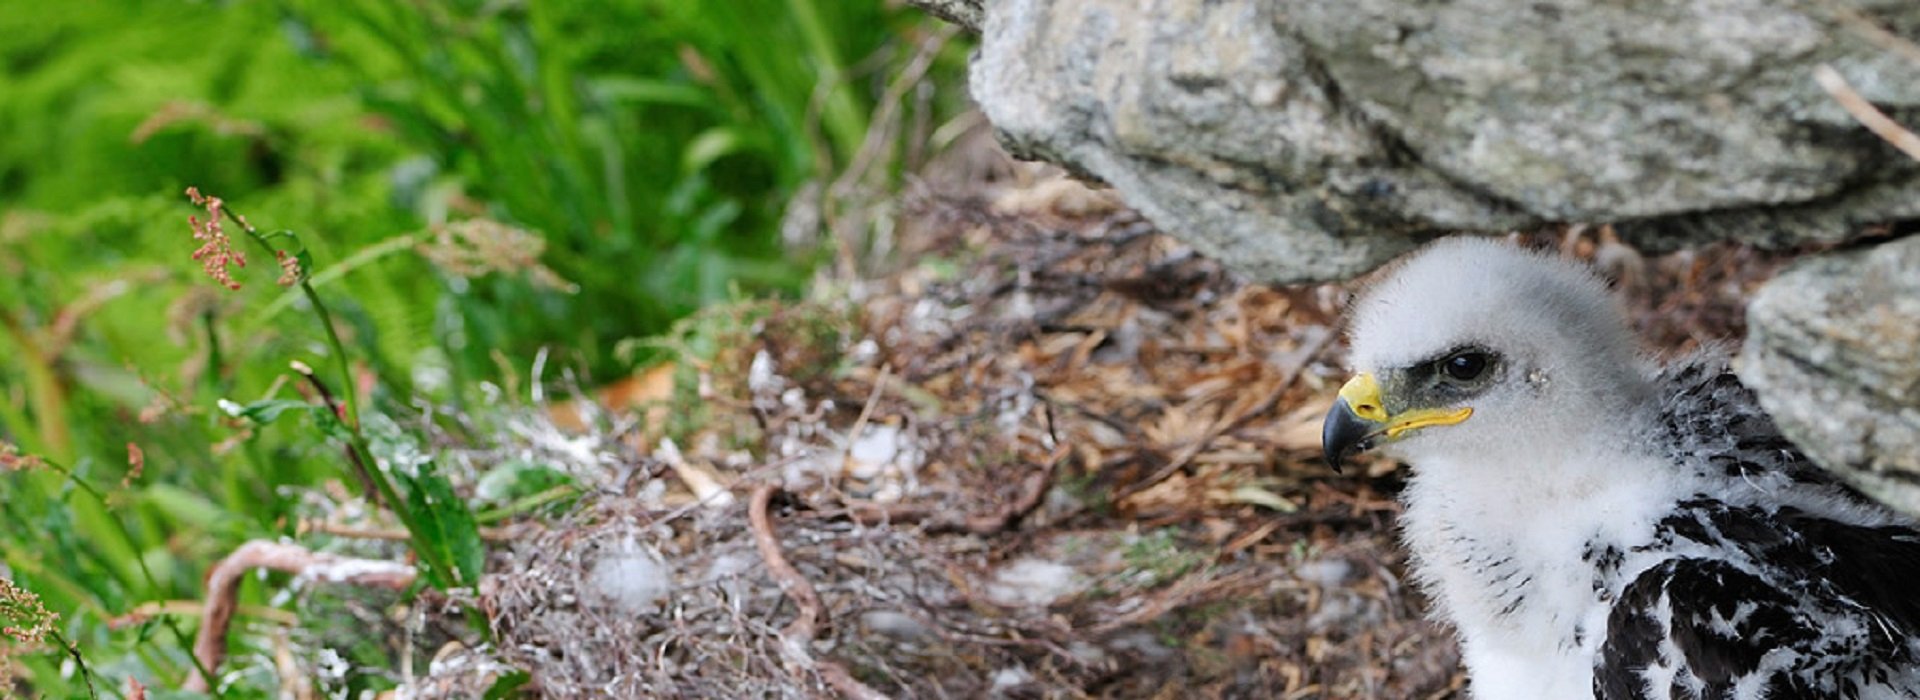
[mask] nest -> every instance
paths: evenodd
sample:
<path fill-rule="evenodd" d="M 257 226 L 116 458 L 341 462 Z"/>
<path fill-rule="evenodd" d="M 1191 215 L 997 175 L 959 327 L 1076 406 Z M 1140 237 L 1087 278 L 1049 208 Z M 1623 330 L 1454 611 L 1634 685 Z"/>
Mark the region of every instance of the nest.
<path fill-rule="evenodd" d="M 846 284 L 836 301 L 751 304 L 710 313 L 686 326 L 677 362 L 646 377 L 648 402 L 603 393 L 617 420 L 557 421 L 598 435 L 601 491 L 571 515 L 497 553 L 478 600 L 497 636 L 485 660 L 528 672 L 540 697 L 1454 697 L 1464 685 L 1455 643 L 1406 581 L 1404 556 L 1392 539 L 1398 471 L 1385 461 L 1337 476 L 1318 463 L 1318 424 L 1340 379 L 1338 320 L 1349 293 L 1337 284 L 1288 288 L 1251 284 L 1158 231 L 1104 193 L 1063 177 L 1023 178 L 907 198 L 898 232 L 903 268 Z M 1670 350 L 1738 334 L 1741 299 L 1781 258 L 1737 248 L 1646 260 L 1597 229 L 1568 229 L 1527 239 L 1596 260 L 1626 288 L 1641 327 Z"/>

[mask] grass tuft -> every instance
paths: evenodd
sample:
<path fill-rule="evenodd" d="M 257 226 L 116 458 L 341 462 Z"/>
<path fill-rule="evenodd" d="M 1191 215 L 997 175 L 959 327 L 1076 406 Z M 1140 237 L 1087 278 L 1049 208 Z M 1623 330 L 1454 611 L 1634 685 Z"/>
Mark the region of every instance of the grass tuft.
<path fill-rule="evenodd" d="M 910 97 L 887 87 L 934 25 L 894 2 L 785 0 L 534 3 L 275 0 L 255 3 L 145 3 L 111 0 L 64 7 L 11 4 L 0 14 L 0 222 L 0 490 L 0 529 L 36 536 L 0 539 L 0 582 L 58 619 L 43 643 L 8 638 L 0 695 L 171 697 L 200 664 L 191 648 L 207 571 L 245 542 L 277 539 L 374 560 L 418 559 L 417 602 L 456 599 L 475 584 L 489 557 L 483 530 L 563 509 L 593 490 L 552 470 L 471 463 L 450 445 L 486 447 L 555 388 L 589 387 L 672 357 L 676 323 L 715 303 L 800 295 L 834 245 L 823 220 L 791 217 L 795 193 L 815 193 L 853 162 L 877 163 L 875 188 L 901 183 L 907 133 L 875 127 L 910 115 L 938 123 L 964 106 L 958 90 Z M 280 625 L 343 613 L 274 575 L 244 579 L 229 666 L 213 686 L 224 697 L 267 697 L 283 688 L 274 657 L 339 658 L 345 670 L 298 679 L 330 694 L 388 690 L 435 651 L 394 644 L 286 634 Z M 957 80 L 965 47 L 939 51 L 934 75 Z M 484 644 L 484 624 L 441 632 L 460 643 Z M 323 531 L 401 533 L 373 545 Z M 181 231 L 183 189 L 199 208 Z"/>

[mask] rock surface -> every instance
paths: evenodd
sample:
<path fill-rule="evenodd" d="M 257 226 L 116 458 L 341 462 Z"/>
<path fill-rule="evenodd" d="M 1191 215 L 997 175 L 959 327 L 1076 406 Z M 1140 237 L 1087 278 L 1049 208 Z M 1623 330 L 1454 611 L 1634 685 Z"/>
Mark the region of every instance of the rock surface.
<path fill-rule="evenodd" d="M 984 19 L 983 0 L 912 0 L 915 5 L 940 18 L 977 32 Z"/>
<path fill-rule="evenodd" d="M 1870 38 L 1866 24 L 1920 38 L 1920 4 L 1905 0 L 1685 0 L 1625 5 L 1604 0 L 1459 0 L 1413 4 L 1398 0 L 913 0 L 945 17 L 973 25 L 983 36 L 970 75 L 974 96 L 1011 150 L 1105 180 L 1161 227 L 1256 278 L 1271 281 L 1323 280 L 1357 275 L 1431 236 L 1458 230 L 1498 231 L 1562 221 L 1611 222 L 1634 244 L 1661 249 L 1727 237 L 1774 245 L 1846 239 L 1862 223 L 1920 216 L 1920 168 L 1855 123 L 1811 78 L 1815 66 L 1830 64 L 1867 98 L 1901 118 L 1920 115 L 1920 70 Z"/>
<path fill-rule="evenodd" d="M 1742 379 L 1759 393 L 1762 404 L 1785 432 L 1815 460 L 1878 500 L 1920 517 L 1920 237 L 1909 237 L 1862 251 L 1825 255 L 1805 260 L 1763 287 L 1749 308 L 1749 331 L 1739 369 Z"/>

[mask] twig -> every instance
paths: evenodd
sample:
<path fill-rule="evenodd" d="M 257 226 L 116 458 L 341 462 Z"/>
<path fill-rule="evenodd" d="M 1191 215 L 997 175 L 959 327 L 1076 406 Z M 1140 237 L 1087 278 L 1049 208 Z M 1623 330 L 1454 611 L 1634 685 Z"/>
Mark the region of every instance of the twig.
<path fill-rule="evenodd" d="M 242 545 L 216 565 L 208 575 L 207 594 L 200 631 L 194 645 L 195 661 L 210 675 L 217 672 L 226 655 L 229 630 L 238 601 L 239 585 L 247 572 L 260 568 L 296 574 L 301 579 L 403 590 L 411 586 L 418 575 L 414 567 L 391 562 L 343 557 L 325 553 L 316 553 L 298 545 L 255 539 Z M 185 690 L 205 693 L 210 687 L 210 679 L 197 668 L 184 683 Z"/>
<path fill-rule="evenodd" d="M 1158 484 L 1183 468 L 1221 436 L 1241 428 L 1256 418 L 1273 410 L 1279 401 L 1304 373 L 1306 368 L 1338 335 L 1334 333 L 1328 332 L 1322 334 L 1302 356 L 1298 364 L 1293 367 L 1260 402 L 1231 420 L 1218 423 L 1199 439 L 1189 444 L 1164 465 L 1146 478 L 1121 488 L 1112 500 L 1117 502 L 1138 494 Z"/>
<path fill-rule="evenodd" d="M 1920 64 L 1920 46 L 1880 26 L 1859 10 L 1839 2 L 1827 2 L 1828 7 L 1842 23 L 1870 42 L 1881 48 L 1898 54 L 1910 61 Z"/>
<path fill-rule="evenodd" d="M 410 535 L 403 530 L 395 529 L 358 527 L 333 523 L 315 519 L 304 519 L 299 522 L 295 534 L 317 533 L 346 538 L 401 542 L 410 541 Z M 493 543 L 503 543 L 515 541 L 521 538 L 522 533 L 518 528 L 508 527 L 483 527 L 478 530 L 482 540 Z"/>
<path fill-rule="evenodd" d="M 920 82 L 932 67 L 942 47 L 958 33 L 957 27 L 945 26 L 922 39 L 913 57 L 886 87 L 870 117 L 862 142 L 845 169 L 827 185 L 820 198 L 822 215 L 829 233 L 834 236 L 836 263 L 841 274 L 850 276 L 856 273 L 850 226 L 842 215 L 843 200 L 851 198 L 857 186 L 872 175 L 874 166 L 896 134 L 899 124 L 898 111 L 907 91 Z"/>
<path fill-rule="evenodd" d="M 696 498 L 696 502 L 712 509 L 725 509 L 735 503 L 732 493 L 712 474 L 689 463 L 671 437 L 663 437 L 655 454 L 671 468 Z"/>
<path fill-rule="evenodd" d="M 842 455 L 842 465 L 846 464 L 851 460 L 854 446 L 860 438 L 862 432 L 869 423 L 883 393 L 891 372 L 891 364 L 883 364 L 874 380 L 868 397 L 847 435 L 847 446 Z"/>
<path fill-rule="evenodd" d="M 958 27 L 944 26 L 922 39 L 907 66 L 889 83 L 877 105 L 870 121 L 871 126 L 855 156 L 846 169 L 828 188 L 829 195 L 845 195 L 857 181 L 864 178 L 883 150 L 890 133 L 878 125 L 894 123 L 896 114 L 907 90 L 921 81 L 932 66 L 940 51 L 958 32 Z"/>
<path fill-rule="evenodd" d="M 1829 65 L 1823 64 L 1815 68 L 1814 76 L 1824 90 L 1844 109 L 1869 130 L 1913 159 L 1920 160 L 1920 138 L 1887 116 L 1855 91 L 1845 79 Z"/>
<path fill-rule="evenodd" d="M 772 577 L 783 592 L 794 601 L 799 613 L 781 632 L 779 642 L 780 655 L 789 672 L 802 678 L 809 672 L 816 674 L 830 686 L 845 696 L 859 700 L 885 700 L 888 696 L 855 679 L 844 667 L 832 660 L 815 658 L 809 649 L 826 617 L 825 612 L 817 592 L 801 573 L 789 563 L 773 530 L 769 514 L 769 504 L 779 487 L 772 483 L 763 483 L 755 488 L 751 495 L 748 514 L 755 544 Z"/>
<path fill-rule="evenodd" d="M 204 600 L 164 600 L 141 603 L 124 614 L 106 620 L 109 629 L 122 630 L 146 623 L 154 618 L 163 616 L 182 617 L 196 617 L 203 614 L 205 607 Z M 299 624 L 298 616 L 291 612 L 263 605 L 238 604 L 237 613 L 260 619 L 285 627 L 293 627 Z"/>
<path fill-rule="evenodd" d="M 1079 415 L 1096 421 L 1112 429 L 1130 441 L 1138 442 L 1146 439 L 1137 424 L 1118 417 L 1106 414 L 1084 405 L 1068 402 L 1063 402 L 1051 396 L 1048 392 L 1037 390 L 1033 393 L 1049 406 L 1058 405 Z"/>

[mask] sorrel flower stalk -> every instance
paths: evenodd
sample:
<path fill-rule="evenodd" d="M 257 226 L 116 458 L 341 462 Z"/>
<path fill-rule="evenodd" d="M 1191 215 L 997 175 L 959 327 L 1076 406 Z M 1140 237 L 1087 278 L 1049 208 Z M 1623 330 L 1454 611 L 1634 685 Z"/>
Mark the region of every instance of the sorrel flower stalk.
<path fill-rule="evenodd" d="M 273 239 L 286 238 L 299 245 L 298 235 L 288 229 L 263 234 L 218 197 L 204 195 L 195 187 L 188 187 L 185 194 L 193 203 L 206 209 L 208 220 L 204 225 L 195 217 L 190 217 L 196 239 L 204 244 L 194 255 L 209 276 L 234 291 L 241 286 L 231 278 L 227 263 L 244 266 L 244 257 L 233 249 L 220 223 L 223 217 L 240 227 L 245 234 L 273 255 L 282 272 L 278 283 L 284 286 L 298 286 L 317 316 L 338 369 L 342 401 L 337 409 L 329 405 L 345 428 L 350 462 L 355 467 L 362 484 L 370 486 L 369 500 L 384 504 L 399 519 L 410 535 L 415 553 L 436 571 L 453 571 L 437 547 L 425 546 L 427 535 L 399 495 L 389 475 L 380 469 L 361 428 L 357 392 L 350 360 L 335 328 L 330 310 L 311 284 L 310 262 L 301 244 L 299 253 L 289 253 L 274 246 Z"/>
<path fill-rule="evenodd" d="M 188 217 L 194 238 L 203 244 L 191 254 L 193 259 L 202 263 L 204 273 L 217 282 L 231 290 L 238 290 L 241 285 L 232 278 L 230 267 L 246 267 L 246 259 L 243 253 L 233 250 L 230 238 L 226 235 L 222 222 L 224 203 L 220 198 L 203 196 L 195 187 L 188 187 L 186 194 L 193 203 L 206 207 L 208 218 L 204 223 L 195 216 Z M 244 219 L 237 216 L 234 218 L 251 232 L 251 227 L 246 225 Z"/>

